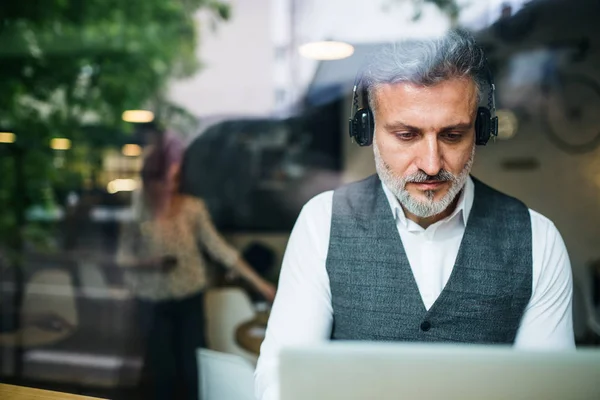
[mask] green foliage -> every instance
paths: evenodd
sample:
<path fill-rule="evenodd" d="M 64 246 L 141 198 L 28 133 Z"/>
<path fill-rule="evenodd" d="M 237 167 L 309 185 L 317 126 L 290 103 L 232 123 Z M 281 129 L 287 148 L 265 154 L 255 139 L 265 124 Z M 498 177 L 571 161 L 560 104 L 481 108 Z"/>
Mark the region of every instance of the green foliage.
<path fill-rule="evenodd" d="M 3 211 L 0 217 L 0 241 L 20 234 L 19 222 L 28 206 L 42 202 L 45 187 L 60 185 L 73 185 L 81 181 L 67 168 L 54 168 L 54 161 L 57 154 L 48 147 L 52 137 L 68 137 L 78 151 L 68 151 L 67 165 L 78 165 L 100 159 L 90 153 L 106 145 L 118 143 L 125 130 L 132 129 L 120 120 L 123 111 L 163 101 L 160 96 L 169 78 L 188 76 L 200 67 L 195 53 L 197 36 L 194 13 L 201 8 L 210 9 L 218 20 L 228 19 L 230 11 L 227 5 L 215 0 L 28 0 L 0 2 L 0 116 L 0 131 L 16 132 L 17 143 L 0 145 L 0 207 Z"/>
<path fill-rule="evenodd" d="M 423 5 L 427 3 L 432 4 L 436 6 L 445 14 L 449 17 L 451 21 L 455 21 L 458 17 L 460 12 L 460 6 L 458 5 L 456 0 L 413 0 L 416 6 L 416 12 L 414 18 L 417 19 L 420 17 L 422 10 Z"/>
<path fill-rule="evenodd" d="M 457 21 L 461 8 L 459 5 L 457 0 L 410 0 L 414 6 L 414 11 L 413 20 L 417 20 L 421 18 L 423 10 L 423 7 L 427 4 L 433 4 L 449 18 L 453 23 Z M 390 4 L 404 2 L 407 0 L 390 0 Z"/>

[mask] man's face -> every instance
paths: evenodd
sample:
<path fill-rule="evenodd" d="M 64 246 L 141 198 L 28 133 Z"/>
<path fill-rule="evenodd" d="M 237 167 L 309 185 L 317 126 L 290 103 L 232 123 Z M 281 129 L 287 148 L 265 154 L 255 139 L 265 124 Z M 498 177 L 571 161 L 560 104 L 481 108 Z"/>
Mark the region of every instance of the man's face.
<path fill-rule="evenodd" d="M 382 180 L 395 195 L 407 210 L 418 217 L 425 218 L 439 214 L 448 208 L 464 185 L 472 165 L 474 154 L 474 124 L 476 115 L 477 97 L 476 85 L 472 80 L 456 78 L 444 81 L 431 87 L 425 87 L 407 83 L 402 83 L 382 85 L 375 90 L 374 97 L 375 138 L 374 149 L 377 172 Z"/>

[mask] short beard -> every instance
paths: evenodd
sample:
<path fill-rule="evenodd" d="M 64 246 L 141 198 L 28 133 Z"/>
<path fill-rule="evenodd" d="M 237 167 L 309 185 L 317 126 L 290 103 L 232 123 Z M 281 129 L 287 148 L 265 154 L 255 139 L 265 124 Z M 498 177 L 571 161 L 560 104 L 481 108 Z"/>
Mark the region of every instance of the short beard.
<path fill-rule="evenodd" d="M 401 204 L 407 211 L 420 218 L 428 218 L 442 213 L 449 207 L 463 188 L 471 171 L 474 159 L 475 151 L 474 145 L 469 159 L 458 176 L 455 175 L 445 170 L 441 170 L 438 174 L 431 176 L 420 170 L 415 173 L 405 177 L 397 176 L 391 169 L 391 168 L 382 158 L 375 138 L 373 145 L 377 173 L 382 181 L 387 187 L 396 197 Z M 406 189 L 406 184 L 410 182 L 424 182 L 427 181 L 447 181 L 451 184 L 447 193 L 438 201 L 434 200 L 435 195 L 435 191 L 429 190 L 423 192 L 427 198 L 425 201 L 412 197 Z"/>

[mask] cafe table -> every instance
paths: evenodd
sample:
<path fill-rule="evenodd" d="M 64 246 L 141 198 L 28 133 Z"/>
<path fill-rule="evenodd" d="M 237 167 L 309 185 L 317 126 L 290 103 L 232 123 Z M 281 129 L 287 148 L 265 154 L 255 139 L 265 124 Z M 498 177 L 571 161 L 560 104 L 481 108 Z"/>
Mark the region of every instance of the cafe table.
<path fill-rule="evenodd" d="M 77 395 L 52 391 L 38 389 L 26 387 L 3 384 L 0 383 L 0 399 L 5 400 L 87 400 L 100 400 L 97 398 Z"/>
<path fill-rule="evenodd" d="M 239 346 L 245 350 L 257 356 L 259 355 L 261 345 L 265 337 L 265 333 L 269 316 L 269 311 L 258 312 L 253 319 L 238 326 L 236 330 L 236 341 Z"/>

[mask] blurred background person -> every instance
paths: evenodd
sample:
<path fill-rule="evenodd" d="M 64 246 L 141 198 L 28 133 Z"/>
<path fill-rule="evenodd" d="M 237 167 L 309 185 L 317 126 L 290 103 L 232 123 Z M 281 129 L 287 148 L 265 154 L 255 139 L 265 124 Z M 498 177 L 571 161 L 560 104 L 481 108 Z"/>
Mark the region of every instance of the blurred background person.
<path fill-rule="evenodd" d="M 196 356 L 196 349 L 204 345 L 204 304 L 203 293 L 207 285 L 207 263 L 203 255 L 204 251 L 216 262 L 235 271 L 246 280 L 268 301 L 272 301 L 275 294 L 275 287 L 262 278 L 245 262 L 236 249 L 230 246 L 216 230 L 204 202 L 199 198 L 183 195 L 178 192 L 179 170 L 184 146 L 174 134 L 154 125 L 144 126 L 144 133 L 149 143 L 142 170 L 141 209 L 135 222 L 125 225 L 122 229 L 116 262 L 126 268 L 125 279 L 138 300 L 139 317 L 146 348 L 142 376 L 144 398 L 155 399 L 198 399 L 198 374 Z"/>

